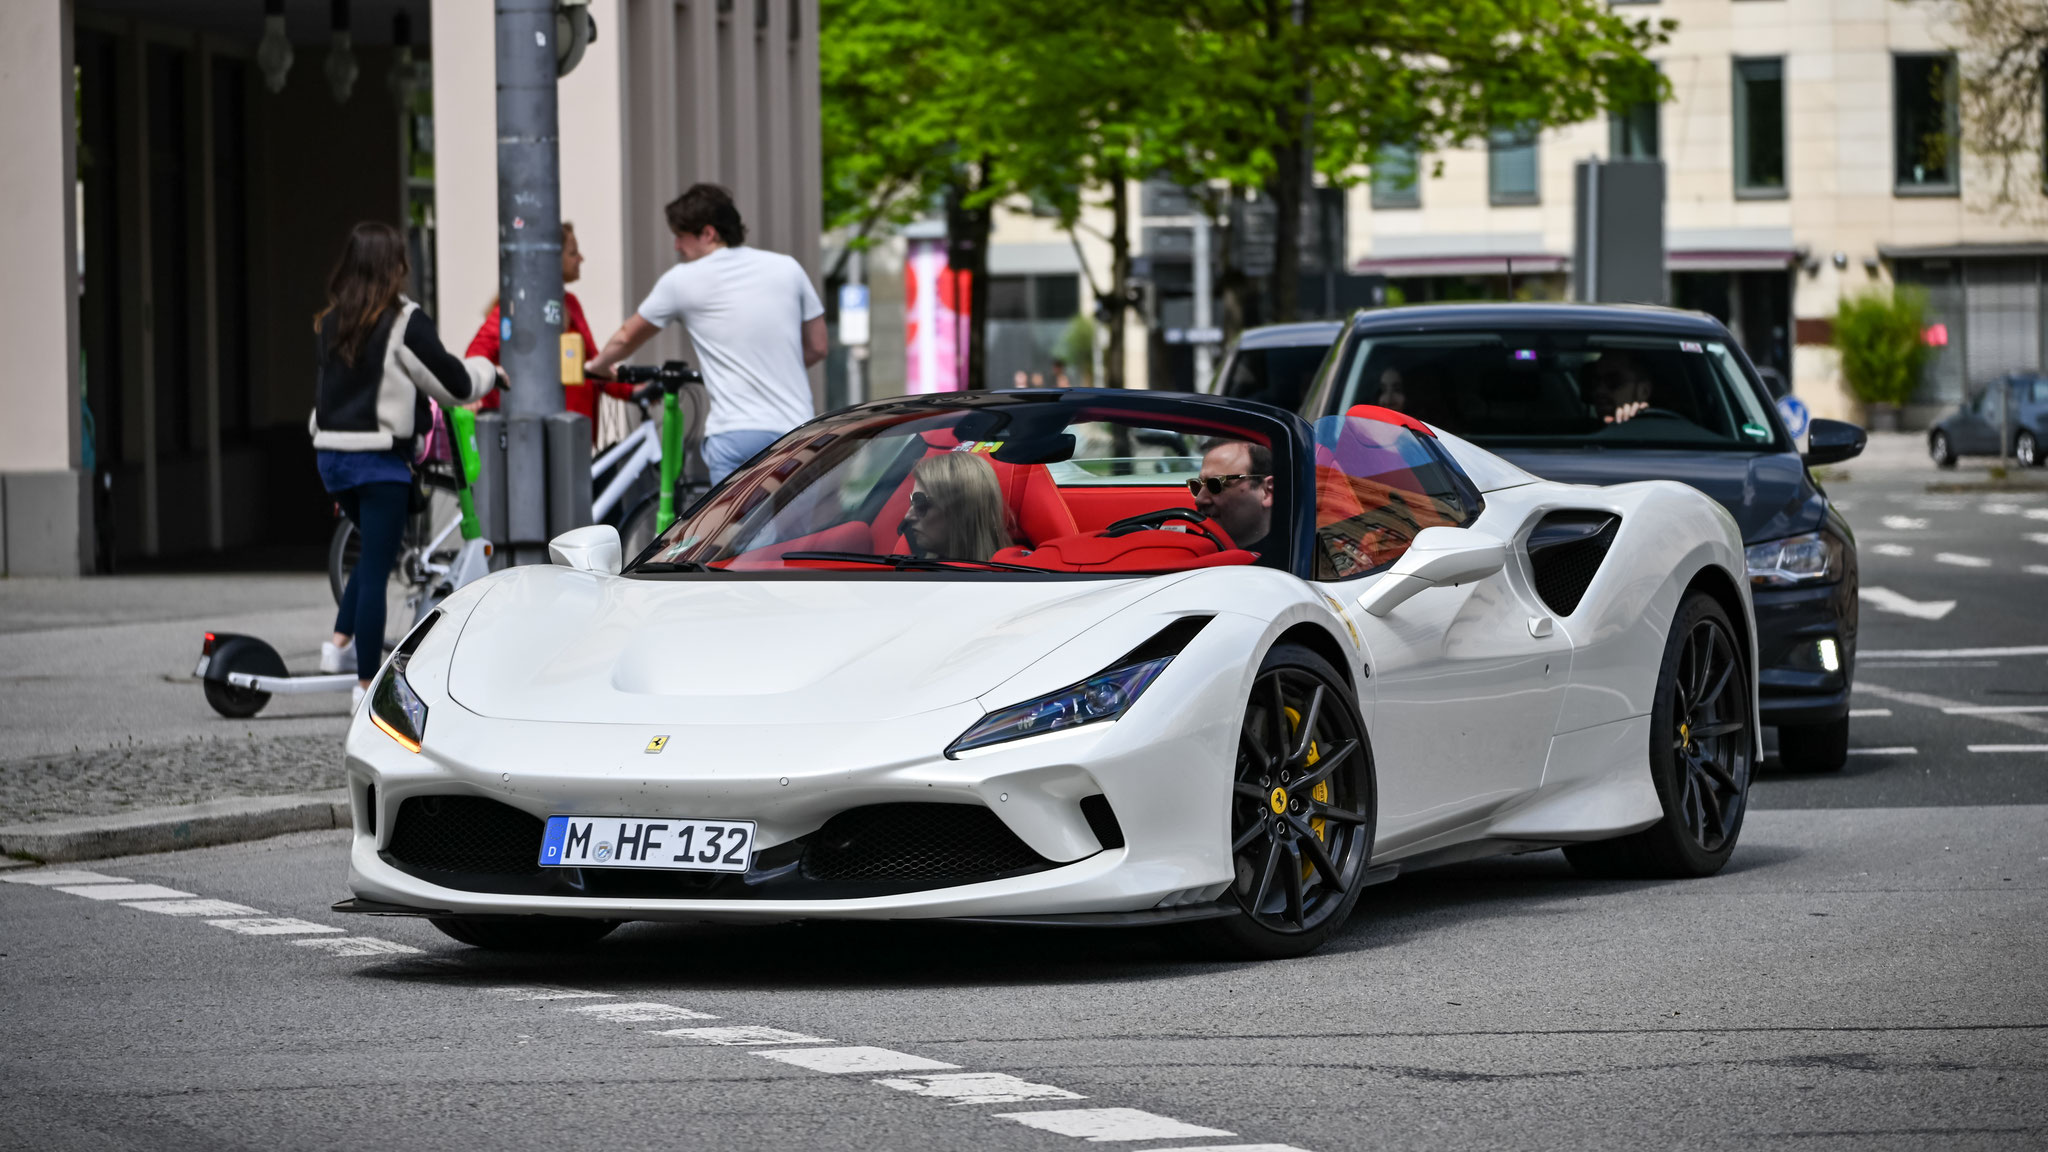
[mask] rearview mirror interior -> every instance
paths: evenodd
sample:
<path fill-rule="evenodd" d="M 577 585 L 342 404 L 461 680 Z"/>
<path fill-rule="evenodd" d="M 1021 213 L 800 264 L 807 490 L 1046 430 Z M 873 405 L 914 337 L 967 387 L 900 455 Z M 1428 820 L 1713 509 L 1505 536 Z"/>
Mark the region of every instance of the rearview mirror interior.
<path fill-rule="evenodd" d="M 552 563 L 583 571 L 614 575 L 622 570 L 622 544 L 617 528 L 608 524 L 597 524 L 570 530 L 549 541 L 549 555 Z"/>
<path fill-rule="evenodd" d="M 1469 583 L 1500 572 L 1506 561 L 1506 544 L 1498 538 L 1469 529 L 1441 526 L 1424 529 L 1405 552 L 1358 601 L 1362 610 L 1381 618 L 1411 597 L 1429 588 Z"/>
<path fill-rule="evenodd" d="M 1802 458 L 1807 465 L 1822 465 L 1850 459 L 1860 454 L 1866 445 L 1867 435 L 1861 427 L 1847 422 L 1817 417 L 1810 422 L 1808 430 L 1808 447 Z"/>

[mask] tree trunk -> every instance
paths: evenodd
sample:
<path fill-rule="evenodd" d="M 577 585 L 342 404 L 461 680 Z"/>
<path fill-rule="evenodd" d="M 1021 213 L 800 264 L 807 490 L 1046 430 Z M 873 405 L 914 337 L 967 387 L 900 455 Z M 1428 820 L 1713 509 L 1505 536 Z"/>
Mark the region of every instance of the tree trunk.
<path fill-rule="evenodd" d="M 1270 323 L 1289 323 L 1299 318 L 1302 207 L 1305 197 L 1303 186 L 1303 150 L 1297 145 L 1275 150 L 1277 170 L 1266 188 L 1275 206 L 1275 257 L 1269 292 L 1273 314 L 1265 320 Z"/>
<path fill-rule="evenodd" d="M 947 189 L 948 265 L 955 278 L 956 299 L 961 276 L 967 279 L 968 332 L 963 386 L 968 389 L 986 389 L 986 343 L 988 280 L 987 271 L 988 243 L 992 225 L 993 206 L 967 207 L 965 201 L 982 186 L 980 181 L 965 173 Z"/>
<path fill-rule="evenodd" d="M 1223 267 L 1217 286 L 1220 302 L 1220 323 L 1226 348 L 1234 345 L 1245 327 L 1247 297 L 1250 290 L 1249 278 L 1243 272 L 1240 249 L 1240 239 L 1236 233 L 1243 216 L 1241 191 L 1233 186 L 1228 200 L 1227 227 L 1219 230 Z"/>
<path fill-rule="evenodd" d="M 1128 185 L 1125 177 L 1119 169 L 1110 182 L 1113 219 L 1111 236 L 1112 256 L 1109 293 L 1111 300 L 1108 341 L 1105 359 L 1103 387 L 1126 388 L 1125 367 L 1125 321 L 1130 302 L 1130 247 L 1128 225 Z"/>

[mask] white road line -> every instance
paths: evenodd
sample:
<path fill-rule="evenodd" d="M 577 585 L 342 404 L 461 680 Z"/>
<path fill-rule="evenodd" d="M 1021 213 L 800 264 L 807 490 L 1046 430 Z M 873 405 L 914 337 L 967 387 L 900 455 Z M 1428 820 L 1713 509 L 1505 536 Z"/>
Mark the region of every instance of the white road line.
<path fill-rule="evenodd" d="M 636 1023 L 678 1020 L 714 1020 L 720 1018 L 712 1014 L 659 1002 L 627 1002 L 588 1005 L 564 1008 L 563 1011 L 585 1015 L 615 1023 Z"/>
<path fill-rule="evenodd" d="M 2048 533 L 2026 533 L 2026 539 L 2037 544 L 2048 544 Z"/>
<path fill-rule="evenodd" d="M 1907 531 L 1924 530 L 1927 526 L 1928 520 L 1897 515 L 1889 515 L 1882 518 L 1882 523 L 1885 528 L 1896 531 Z"/>
<path fill-rule="evenodd" d="M 1145 1152 L 1306 1152 L 1308 1151 L 1291 1145 L 1271 1143 L 1189 1146 L 1145 1150 Z"/>
<path fill-rule="evenodd" d="M 1970 667 L 1998 667 L 2000 662 L 1996 660 L 1960 660 L 1894 661 L 1859 660 L 1859 670 L 1874 669 L 1916 669 Z"/>
<path fill-rule="evenodd" d="M 1955 608 L 1956 601 L 1919 602 L 1884 587 L 1865 586 L 1859 590 L 1859 600 L 1881 611 L 1926 620 L 1940 620 Z"/>
<path fill-rule="evenodd" d="M 1005 1073 L 954 1073 L 898 1079 L 877 1079 L 875 1083 L 887 1087 L 945 1101 L 953 1105 L 1003 1104 L 1041 1100 L 1077 1100 L 1087 1098 L 1080 1094 L 1054 1086 L 1029 1082 Z"/>
<path fill-rule="evenodd" d="M 2035 713 L 2048 713 L 2048 705 L 2007 705 L 2005 706 L 1954 706 L 1941 708 L 1942 713 L 1953 715 L 1997 715 Z"/>
<path fill-rule="evenodd" d="M 228 901 L 201 898 L 195 899 L 161 900 L 127 902 L 122 906 L 138 910 L 176 916 L 211 916 L 220 917 L 243 916 L 264 916 L 264 911 Z"/>
<path fill-rule="evenodd" d="M 1851 748 L 1847 750 L 1849 755 L 1912 755 L 1917 754 L 1917 748 L 1910 746 L 1892 746 L 1882 747 Z"/>
<path fill-rule="evenodd" d="M 1980 506 L 1980 512 L 1990 515 L 2018 515 L 2022 510 L 2020 505 L 2008 503 L 1988 503 Z"/>
<path fill-rule="evenodd" d="M 758 1051 L 754 1055 L 816 1071 L 836 1074 L 903 1071 L 958 1070 L 957 1065 L 877 1047 L 861 1046 Z"/>
<path fill-rule="evenodd" d="M 2028 509 L 2024 514 L 2027 518 L 2041 520 L 2048 520 L 2048 508 L 2037 508 L 2035 509 Z"/>
<path fill-rule="evenodd" d="M 731 1046 L 746 1046 L 772 1044 L 830 1044 L 832 1040 L 771 1027 L 745 1026 L 682 1028 L 650 1031 L 654 1035 L 671 1037 L 706 1045 Z"/>
<path fill-rule="evenodd" d="M 1971 568 L 1989 568 L 1993 561 L 1985 558 L 1950 552 L 1942 552 L 1935 555 L 1935 560 L 1939 563 Z"/>
<path fill-rule="evenodd" d="M 153 884 L 130 883 L 118 884 L 66 885 L 56 886 L 55 890 L 102 901 L 189 898 L 195 894 Z"/>
<path fill-rule="evenodd" d="M 1014 1120 L 1029 1127 L 1095 1142 L 1127 1141 L 1236 1135 L 1228 1131 L 1203 1127 L 1135 1109 L 1125 1108 L 1054 1110 L 996 1114 L 997 1118 Z"/>
<path fill-rule="evenodd" d="M 1975 753 L 2048 753 L 2048 744 L 2033 744 L 2029 745 L 2013 744 L 1987 744 L 1985 745 L 1967 745 L 1968 751 Z"/>
<path fill-rule="evenodd" d="M 1885 543 L 1881 543 L 1872 546 L 1871 550 L 1878 554 L 1890 557 L 1911 557 L 1915 551 L 1913 547 L 1904 545 Z"/>
<path fill-rule="evenodd" d="M 208 925 L 246 935 L 291 935 L 329 933 L 341 933 L 342 929 L 291 917 L 263 917 L 259 918 L 207 920 Z"/>
<path fill-rule="evenodd" d="M 422 950 L 414 947 L 370 937 L 321 937 L 289 941 L 296 946 L 319 948 L 339 957 L 353 957 L 383 955 L 419 954 Z"/>
<path fill-rule="evenodd" d="M 2041 575 L 2048 575 L 2048 565 L 2025 565 L 2023 571 L 2028 574 Z"/>
<path fill-rule="evenodd" d="M 1848 715 L 1852 718 L 1866 718 L 1889 717 L 1893 715 L 1892 709 L 1882 708 L 1867 708 L 1865 709 L 1851 709 Z"/>
<path fill-rule="evenodd" d="M 1970 648 L 1926 650 L 1867 650 L 1859 652 L 1859 658 L 1866 659 L 1954 659 L 2037 656 L 2048 655 L 2048 645 L 2031 646 Z"/>
<path fill-rule="evenodd" d="M 24 874 L 0 876 L 0 882 L 39 886 L 103 883 L 131 883 L 126 878 L 114 877 L 90 871 L 74 870 L 38 871 Z"/>
<path fill-rule="evenodd" d="M 503 995 L 515 1000 L 542 1001 L 595 998 L 611 998 L 613 994 L 547 986 L 503 986 L 487 989 L 493 993 Z"/>

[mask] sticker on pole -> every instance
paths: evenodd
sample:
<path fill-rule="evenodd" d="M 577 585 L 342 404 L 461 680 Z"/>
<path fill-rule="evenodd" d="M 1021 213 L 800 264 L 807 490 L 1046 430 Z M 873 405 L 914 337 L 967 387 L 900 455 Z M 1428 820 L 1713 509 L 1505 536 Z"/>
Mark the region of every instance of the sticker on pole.
<path fill-rule="evenodd" d="M 1806 405 L 1795 396 L 1788 395 L 1776 401 L 1776 408 L 1789 434 L 1795 439 L 1805 435 L 1810 419 L 1810 414 Z"/>

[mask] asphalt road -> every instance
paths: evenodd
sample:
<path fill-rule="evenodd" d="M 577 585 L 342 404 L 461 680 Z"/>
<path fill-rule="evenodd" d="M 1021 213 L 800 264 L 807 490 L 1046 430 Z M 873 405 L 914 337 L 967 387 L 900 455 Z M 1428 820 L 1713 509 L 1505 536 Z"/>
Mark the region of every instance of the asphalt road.
<path fill-rule="evenodd" d="M 1552 852 L 1418 873 L 1371 890 L 1347 930 L 1315 957 L 1266 965 L 1193 961 L 1161 937 L 891 925 L 632 925 L 583 954 L 504 958 L 452 944 L 423 922 L 339 917 L 345 843 L 338 832 L 96 865 L 69 884 L 40 870 L 0 871 L 0 1148 L 886 1149 L 1233 1148 L 2004 1148 L 2048 1146 L 2048 753 L 1981 749 L 2048 744 L 2048 712 L 1950 710 L 2048 707 L 2048 611 L 2048 498 L 1925 493 L 1926 474 L 1876 472 L 1830 485 L 1859 531 L 1865 586 L 1897 594 L 1885 611 L 1866 601 L 1852 759 L 1842 774 L 1792 775 L 1766 766 L 1740 850 L 1721 876 L 1685 883 L 1587 882 Z"/>

